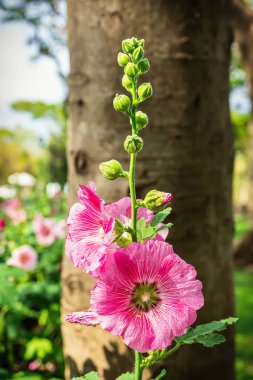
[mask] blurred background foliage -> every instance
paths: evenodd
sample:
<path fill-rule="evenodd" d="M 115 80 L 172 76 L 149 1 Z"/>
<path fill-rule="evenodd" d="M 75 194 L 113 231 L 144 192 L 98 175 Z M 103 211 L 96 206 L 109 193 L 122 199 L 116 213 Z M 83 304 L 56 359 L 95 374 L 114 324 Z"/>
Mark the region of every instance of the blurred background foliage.
<path fill-rule="evenodd" d="M 63 359 L 60 329 L 60 264 L 63 247 L 63 239 L 58 239 L 49 247 L 42 247 L 36 240 L 33 230 L 33 220 L 38 210 L 45 217 L 60 219 L 66 217 L 66 201 L 64 193 L 60 190 L 60 196 L 52 199 L 46 194 L 46 183 L 58 182 L 62 190 L 67 178 L 67 167 L 65 154 L 66 144 L 66 123 L 67 117 L 66 100 L 58 104 L 50 104 L 40 101 L 22 99 L 12 104 L 12 111 L 26 113 L 34 120 L 53 123 L 56 127 L 47 140 L 40 140 L 35 132 L 17 125 L 13 131 L 1 125 L 0 132 L 0 185 L 7 185 L 9 175 L 16 172 L 28 172 L 36 178 L 36 186 L 28 191 L 15 189 L 28 216 L 26 221 L 14 226 L 4 212 L 4 198 L 1 203 L 0 218 L 6 221 L 6 225 L 0 234 L 1 249 L 0 258 L 0 379 L 63 379 Z M 249 194 L 249 136 L 248 129 L 251 109 L 248 105 L 249 94 L 247 76 L 241 61 L 238 46 L 233 44 L 230 74 L 231 94 L 230 98 L 231 118 L 234 127 L 235 143 L 234 196 L 235 224 L 235 240 L 237 241 L 250 227 L 247 209 Z M 27 43 L 35 47 L 35 53 L 30 59 L 50 58 L 55 64 L 58 75 L 66 87 L 66 76 L 62 69 L 58 54 L 61 47 L 66 48 L 65 28 L 66 24 L 66 14 L 62 7 L 64 0 L 18 0 L 13 2 L 0 0 L 1 19 L 3 23 L 18 22 L 28 23 L 32 31 Z M 236 300 L 237 314 L 240 319 L 237 329 L 236 341 L 237 345 L 237 380 L 253 380 L 253 291 L 253 282 L 252 269 L 247 267 L 235 270 Z M 38 252 L 39 260 L 34 272 L 27 272 L 20 268 L 9 267 L 5 263 L 10 256 L 13 249 L 23 244 L 29 244 Z"/>

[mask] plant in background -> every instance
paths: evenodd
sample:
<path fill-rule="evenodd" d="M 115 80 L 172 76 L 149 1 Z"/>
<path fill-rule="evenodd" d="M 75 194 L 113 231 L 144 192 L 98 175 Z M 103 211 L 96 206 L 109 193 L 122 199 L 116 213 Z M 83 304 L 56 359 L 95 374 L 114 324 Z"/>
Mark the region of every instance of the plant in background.
<path fill-rule="evenodd" d="M 136 199 L 135 182 L 135 171 L 137 155 L 143 148 L 143 140 L 138 134 L 148 123 L 148 116 L 141 111 L 137 111 L 137 106 L 153 95 L 151 83 L 137 84 L 138 79 L 150 69 L 149 61 L 144 56 L 144 41 L 133 38 L 122 41 L 122 51 L 118 55 L 118 63 L 125 69 L 121 84 L 131 94 L 131 99 L 127 95 L 117 94 L 113 102 L 114 109 L 129 117 L 132 133 L 125 138 L 124 147 L 130 156 L 129 171 L 124 170 L 119 162 L 114 159 L 100 164 L 100 169 L 105 178 L 112 180 L 122 177 L 129 181 L 130 196 L 108 205 L 97 195 L 94 184 L 90 183 L 88 188 L 80 184 L 79 194 L 79 202 L 72 206 L 68 220 L 69 231 L 65 250 L 75 266 L 81 268 L 95 278 L 97 281 L 91 292 L 91 306 L 89 310 L 70 314 L 65 318 L 70 322 L 93 326 L 98 324 L 115 335 L 121 336 L 124 342 L 135 351 L 135 374 L 125 374 L 118 378 L 127 380 L 141 380 L 144 369 L 164 360 L 185 344 L 199 343 L 207 347 L 212 347 L 225 341 L 224 336 L 216 332 L 224 330 L 226 326 L 237 322 L 235 317 L 198 326 L 194 328 L 190 327 L 197 318 L 196 311 L 203 306 L 202 284 L 196 277 L 196 272 L 193 266 L 188 264 L 177 255 L 170 244 L 165 242 L 171 223 L 163 223 L 172 210 L 169 206 L 172 194 L 154 190 L 149 191 L 143 200 Z M 97 380 L 99 375 L 93 372 L 81 378 Z M 164 369 L 156 379 L 160 379 L 167 374 Z"/>

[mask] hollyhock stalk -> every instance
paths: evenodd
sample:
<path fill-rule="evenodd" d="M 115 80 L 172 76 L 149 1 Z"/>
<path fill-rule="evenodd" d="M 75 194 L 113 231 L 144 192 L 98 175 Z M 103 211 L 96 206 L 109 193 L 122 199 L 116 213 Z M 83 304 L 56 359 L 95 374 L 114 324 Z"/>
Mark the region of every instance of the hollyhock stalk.
<path fill-rule="evenodd" d="M 136 241 L 137 227 L 137 203 L 136 199 L 135 178 L 135 169 L 136 163 L 137 153 L 130 153 L 130 157 L 129 176 L 128 174 L 129 179 L 129 183 L 131 202 L 131 227 L 133 231 L 133 241 Z M 137 80 L 133 80 L 132 101 L 133 104 L 132 109 L 132 113 L 131 117 L 132 125 L 132 136 L 136 135 L 137 131 L 136 124 L 136 113 L 137 107 L 136 103 L 137 99 Z M 141 368 L 141 364 L 142 354 L 135 350 L 135 380 L 141 380 L 142 378 L 143 369 Z"/>

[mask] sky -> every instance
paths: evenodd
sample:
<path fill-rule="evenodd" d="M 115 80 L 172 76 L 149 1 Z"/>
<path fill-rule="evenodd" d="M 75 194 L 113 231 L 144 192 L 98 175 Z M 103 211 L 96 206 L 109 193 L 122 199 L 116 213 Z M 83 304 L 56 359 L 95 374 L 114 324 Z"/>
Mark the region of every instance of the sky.
<path fill-rule="evenodd" d="M 0 71 L 0 128 L 5 127 L 12 129 L 17 125 L 21 125 L 25 128 L 32 129 L 36 128 L 36 133 L 45 140 L 55 127 L 47 121 L 35 121 L 23 112 L 16 112 L 11 109 L 11 103 L 18 101 L 41 101 L 49 103 L 59 103 L 64 99 L 65 95 L 64 87 L 60 79 L 57 75 L 55 64 L 50 58 L 41 58 L 35 61 L 30 60 L 34 53 L 34 48 L 26 44 L 27 38 L 31 35 L 31 31 L 29 27 L 23 23 L 11 23 L 0 26 L 0 46 L 1 50 Z M 60 57 L 65 72 L 67 73 L 69 69 L 69 60 L 67 48 Z"/>

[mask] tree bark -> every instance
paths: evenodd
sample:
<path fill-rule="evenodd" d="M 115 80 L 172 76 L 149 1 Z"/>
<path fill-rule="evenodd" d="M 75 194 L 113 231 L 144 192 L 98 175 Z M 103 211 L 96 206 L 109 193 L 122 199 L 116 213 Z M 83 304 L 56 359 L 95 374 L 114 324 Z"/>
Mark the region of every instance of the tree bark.
<path fill-rule="evenodd" d="M 69 205 L 75 201 L 78 184 L 92 180 L 96 183 L 98 192 L 108 202 L 129 194 L 128 184 L 123 181 L 110 182 L 103 179 L 97 167 L 101 161 L 113 158 L 119 159 L 126 168 L 128 158 L 122 146 L 125 136 L 130 132 L 126 118 L 113 110 L 112 101 L 115 93 L 122 93 L 121 82 L 122 70 L 117 67 L 116 58 L 123 38 L 134 36 L 146 39 L 146 55 L 150 59 L 151 69 L 144 80 L 152 83 L 155 95 L 141 108 L 149 114 L 150 123 L 143 133 L 146 148 L 138 155 L 137 170 L 137 193 L 140 198 L 150 189 L 155 188 L 174 193 L 173 220 L 175 227 L 170 231 L 169 239 L 178 254 L 197 268 L 199 278 L 203 281 L 205 300 L 205 306 L 199 313 L 198 323 L 220 319 L 234 314 L 231 255 L 232 225 L 232 194 L 233 140 L 228 107 L 229 82 L 228 77 L 231 35 L 230 21 L 227 12 L 231 0 L 195 1 L 150 0 L 142 1 L 68 0 L 69 26 L 69 43 L 71 62 L 70 87 L 70 122 L 68 136 L 69 187 Z M 119 339 L 98 328 L 89 328 L 64 323 L 62 328 L 66 361 L 66 378 L 96 369 L 107 380 L 114 380 L 120 372 L 130 370 L 132 357 Z M 229 330 L 227 343 L 211 350 L 195 346 L 182 348 L 167 365 L 169 378 L 176 380 L 234 380 L 234 354 L 233 331 Z M 89 307 L 89 294 L 93 281 L 86 275 L 74 268 L 68 260 L 64 258 L 62 280 L 63 287 L 62 302 L 62 315 Z"/>

